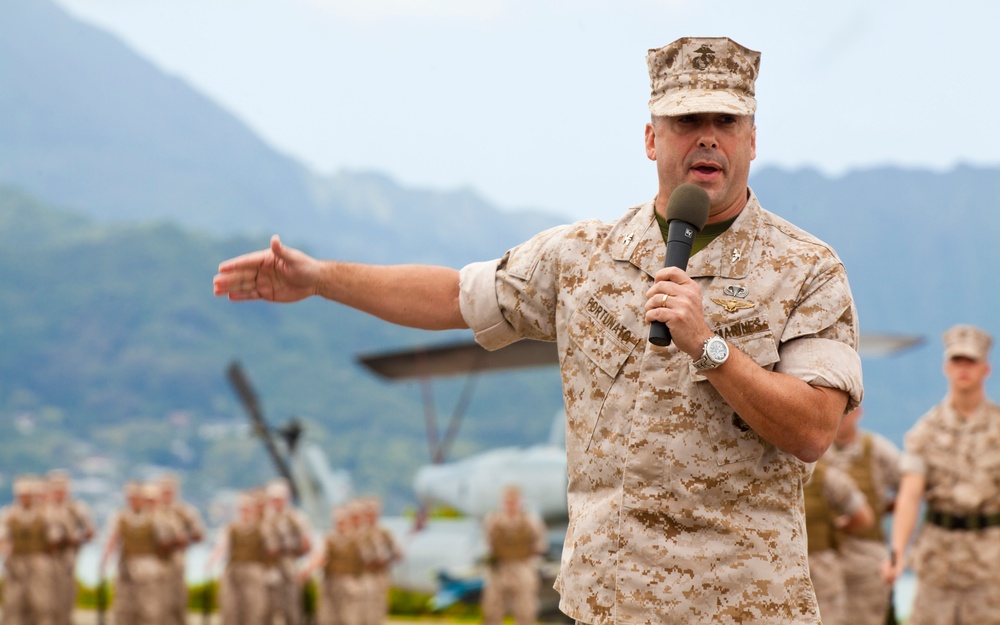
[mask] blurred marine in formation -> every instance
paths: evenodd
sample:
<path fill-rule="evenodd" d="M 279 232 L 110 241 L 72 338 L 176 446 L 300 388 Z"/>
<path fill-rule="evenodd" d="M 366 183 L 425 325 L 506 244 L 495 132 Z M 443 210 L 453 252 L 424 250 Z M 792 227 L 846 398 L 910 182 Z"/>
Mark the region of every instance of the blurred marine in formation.
<path fill-rule="evenodd" d="M 52 520 L 60 526 L 60 539 L 54 557 L 54 587 L 55 591 L 54 604 L 54 621 L 56 625 L 72 625 L 72 613 L 76 603 L 77 587 L 75 575 L 78 555 L 81 546 L 95 536 L 95 528 L 91 512 L 87 506 L 70 494 L 70 478 L 68 472 L 61 470 L 53 470 L 47 475 L 48 497 Z"/>
<path fill-rule="evenodd" d="M 270 562 L 269 589 L 270 595 L 268 625 L 280 622 L 284 625 L 299 625 L 303 617 L 303 591 L 297 575 L 297 561 L 312 550 L 311 527 L 305 516 L 291 506 L 291 490 L 285 480 L 279 479 L 267 485 L 265 492 L 267 504 L 262 521 L 265 533 L 273 537 L 276 543 L 276 555 Z"/>
<path fill-rule="evenodd" d="M 961 324 L 944 332 L 944 371 L 949 383 L 946 398 L 921 417 L 905 437 L 901 481 L 893 519 L 890 560 L 884 564 L 884 576 L 891 583 L 905 570 L 905 551 L 918 522 L 922 501 L 926 502 L 924 521 L 913 548 L 912 561 L 918 584 L 908 625 L 1000 624 L 1000 439 L 1000 407 L 985 395 L 985 382 L 991 370 L 988 358 L 993 338 L 980 328 Z"/>
<path fill-rule="evenodd" d="M 332 528 L 320 548 L 316 549 L 300 573 L 300 579 L 305 583 L 317 569 L 322 570 L 322 581 L 320 585 L 317 610 L 317 625 L 363 625 L 363 603 L 364 597 L 362 576 L 365 568 L 359 531 L 361 522 L 360 507 L 355 501 L 333 508 L 332 515 Z"/>
<path fill-rule="evenodd" d="M 499 625 L 506 614 L 511 614 L 519 625 L 531 625 L 536 622 L 538 611 L 539 567 L 539 555 L 545 553 L 548 546 L 545 526 L 541 519 L 524 508 L 521 491 L 516 486 L 506 486 L 502 492 L 501 509 L 489 514 L 484 521 L 484 532 L 489 548 L 489 565 L 486 572 L 482 601 L 483 625 Z"/>
<path fill-rule="evenodd" d="M 849 599 L 839 553 L 843 535 L 867 530 L 873 524 L 874 514 L 868 504 L 863 493 L 846 473 L 831 465 L 825 458 L 821 458 L 816 464 L 803 490 L 804 494 L 809 571 L 823 625 L 847 625 Z"/>
<path fill-rule="evenodd" d="M 890 617 L 894 623 L 891 588 L 882 582 L 880 567 L 889 555 L 882 521 L 893 509 L 901 477 L 900 468 L 901 451 L 884 436 L 859 428 L 859 422 L 863 414 L 861 406 L 844 416 L 833 444 L 824 455 L 830 464 L 847 473 L 864 494 L 874 515 L 874 522 L 868 529 L 853 533 L 844 533 L 839 539 L 838 552 L 844 577 L 846 593 L 849 598 L 848 617 L 852 625 L 884 625 Z"/>
<path fill-rule="evenodd" d="M 13 487 L 15 501 L 0 511 L 0 555 L 4 560 L 4 576 L 2 625 L 55 625 L 58 608 L 54 584 L 56 569 L 56 554 L 64 537 L 61 533 L 61 526 L 50 518 L 50 509 L 45 505 L 46 485 L 43 479 L 31 476 L 21 476 L 15 480 Z"/>
<path fill-rule="evenodd" d="M 178 478 L 171 474 L 162 477 L 158 482 L 160 493 L 160 510 L 166 522 L 170 527 L 171 541 L 164 559 L 165 586 L 163 590 L 166 602 L 165 615 L 167 625 L 183 625 L 187 622 L 188 600 L 188 589 L 185 576 L 187 548 L 191 545 L 204 539 L 204 525 L 201 515 L 195 507 L 180 499 Z"/>
<path fill-rule="evenodd" d="M 152 483 L 128 482 L 125 487 L 126 508 L 112 515 L 108 523 L 107 540 L 100 564 L 100 578 L 104 579 L 108 564 L 113 554 L 119 553 L 112 610 L 114 625 L 166 625 L 168 604 L 166 590 L 167 570 L 166 559 L 174 540 L 169 522 L 159 508 L 159 487 Z"/>
<path fill-rule="evenodd" d="M 267 625 L 270 609 L 270 598 L 268 582 L 269 571 L 278 551 L 276 539 L 267 532 L 263 522 L 264 510 L 266 504 L 263 494 L 258 492 L 246 492 L 237 495 L 237 518 L 222 529 L 219 540 L 207 563 L 209 569 L 218 560 L 224 558 L 226 563 L 220 584 L 220 609 L 223 625 Z"/>
<path fill-rule="evenodd" d="M 401 559 L 403 554 L 391 532 L 379 522 L 382 511 L 381 501 L 376 497 L 368 497 L 359 500 L 360 528 L 359 540 L 362 546 L 362 556 L 365 564 L 362 580 L 364 598 L 362 602 L 362 625 L 382 625 L 387 620 L 389 611 L 389 595 L 391 583 L 391 566 Z"/>

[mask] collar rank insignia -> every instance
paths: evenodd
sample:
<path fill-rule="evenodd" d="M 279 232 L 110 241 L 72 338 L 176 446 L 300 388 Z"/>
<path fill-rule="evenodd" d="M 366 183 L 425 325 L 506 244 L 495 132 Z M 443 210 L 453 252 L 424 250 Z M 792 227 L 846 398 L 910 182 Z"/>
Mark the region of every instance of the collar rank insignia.
<path fill-rule="evenodd" d="M 734 313 L 740 310 L 747 309 L 751 309 L 755 307 L 755 304 L 734 299 L 726 299 L 711 297 L 711 301 L 723 307 L 727 313 Z"/>

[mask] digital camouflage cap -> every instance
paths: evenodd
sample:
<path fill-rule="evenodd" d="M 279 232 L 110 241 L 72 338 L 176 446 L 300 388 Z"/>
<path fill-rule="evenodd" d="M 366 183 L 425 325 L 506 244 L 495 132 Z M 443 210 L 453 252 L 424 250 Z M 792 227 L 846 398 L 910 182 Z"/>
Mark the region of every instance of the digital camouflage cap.
<path fill-rule="evenodd" d="M 944 354 L 945 361 L 955 357 L 964 357 L 979 361 L 986 361 L 992 344 L 992 337 L 986 332 L 977 327 L 970 325 L 956 325 L 945 332 L 942 337 L 945 349 Z"/>
<path fill-rule="evenodd" d="M 674 116 L 698 113 L 728 113 L 738 115 L 753 115 L 756 109 L 754 82 L 759 72 L 760 54 L 726 38 L 684 37 L 661 48 L 648 50 L 647 59 L 651 85 L 650 112 L 656 116 Z"/>

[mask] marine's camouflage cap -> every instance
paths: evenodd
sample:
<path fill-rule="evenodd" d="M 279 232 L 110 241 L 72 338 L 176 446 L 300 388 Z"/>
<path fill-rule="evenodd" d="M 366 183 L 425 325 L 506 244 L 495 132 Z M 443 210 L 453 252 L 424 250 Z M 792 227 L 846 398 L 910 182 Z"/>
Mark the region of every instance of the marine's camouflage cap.
<path fill-rule="evenodd" d="M 14 495 L 36 495 L 44 492 L 43 483 L 41 479 L 37 476 L 31 475 L 17 476 L 13 482 L 12 489 Z"/>
<path fill-rule="evenodd" d="M 738 115 L 753 115 L 756 109 L 754 83 L 759 71 L 760 53 L 749 49 L 727 38 L 684 37 L 658 49 L 650 49 L 647 55 L 651 86 L 650 112 L 657 116 L 673 116 L 698 113 L 726 113 Z"/>
<path fill-rule="evenodd" d="M 965 357 L 980 361 L 986 360 L 992 345 L 992 338 L 988 333 L 977 327 L 970 325 L 956 325 L 946 331 L 942 336 L 945 348 L 944 357 L 946 361 L 954 357 Z"/>

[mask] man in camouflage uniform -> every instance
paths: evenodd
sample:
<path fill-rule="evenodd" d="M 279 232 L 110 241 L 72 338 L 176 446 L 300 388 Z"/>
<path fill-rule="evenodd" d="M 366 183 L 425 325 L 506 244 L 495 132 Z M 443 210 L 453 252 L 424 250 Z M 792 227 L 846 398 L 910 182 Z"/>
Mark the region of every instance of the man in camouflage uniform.
<path fill-rule="evenodd" d="M 875 521 L 867 530 L 843 535 L 839 541 L 838 553 L 844 574 L 847 594 L 850 598 L 848 612 L 852 625 L 884 625 L 891 608 L 892 590 L 882 582 L 881 567 L 888 554 L 883 527 L 884 515 L 892 510 L 901 477 L 899 464 L 902 452 L 884 436 L 858 428 L 864 409 L 859 407 L 844 417 L 833 444 L 824 456 L 830 463 L 847 473 L 864 494 L 875 516 Z"/>
<path fill-rule="evenodd" d="M 220 583 L 220 612 L 223 625 L 266 625 L 270 614 L 269 571 L 278 551 L 277 541 L 273 535 L 268 534 L 263 523 L 263 514 L 266 502 L 262 492 L 244 492 L 237 496 L 237 518 L 222 529 L 219 541 L 209 559 L 209 568 L 220 558 L 225 558 L 226 564 Z"/>
<path fill-rule="evenodd" d="M 91 513 L 86 505 L 79 500 L 71 497 L 69 491 L 69 474 L 61 470 L 54 470 L 47 475 L 47 482 L 52 519 L 62 526 L 62 539 L 54 556 L 55 562 L 56 613 L 55 617 L 57 625 L 70 625 L 77 595 L 76 570 L 77 558 L 80 546 L 94 538 L 95 530 Z"/>
<path fill-rule="evenodd" d="M 108 521 L 107 540 L 101 561 L 99 576 L 103 579 L 112 555 L 119 552 L 112 613 L 114 625 L 166 625 L 167 599 L 164 589 L 167 570 L 163 560 L 173 541 L 171 528 L 165 517 L 158 512 L 159 494 L 156 484 L 129 482 L 125 488 L 127 507 L 112 516 Z"/>
<path fill-rule="evenodd" d="M 479 344 L 493 350 L 525 338 L 557 342 L 566 412 L 569 523 L 557 587 L 563 612 L 587 624 L 681 622 L 815 624 L 819 618 L 807 566 L 802 487 L 810 466 L 830 445 L 842 415 L 861 401 L 862 389 L 856 311 L 843 264 L 829 246 L 762 208 L 748 184 L 749 167 L 756 154 L 754 83 L 761 55 L 725 38 L 684 38 L 647 54 L 652 90 L 645 140 L 646 156 L 657 164 L 657 195 L 610 224 L 591 219 L 545 231 L 496 260 L 468 265 L 460 271 L 415 265 L 381 266 L 317 260 L 272 238 L 269 248 L 221 263 L 213 291 L 234 300 L 297 301 L 316 294 L 398 324 L 427 329 L 472 328 Z M 701 187 L 709 196 L 708 224 L 698 235 L 686 270 L 664 266 L 664 238 L 660 227 L 673 192 L 686 183 Z M 667 323 L 673 342 L 661 348 L 646 341 L 652 321 Z"/>
<path fill-rule="evenodd" d="M 873 525 L 874 515 L 863 493 L 847 474 L 822 458 L 816 464 L 812 474 L 804 489 L 805 508 L 810 574 L 816 594 L 823 625 L 848 625 L 849 608 L 845 576 L 839 555 L 841 540 L 840 535 L 864 531 Z"/>
<path fill-rule="evenodd" d="M 362 608 L 364 625 L 381 625 L 387 620 L 389 612 L 389 595 L 391 583 L 391 566 L 402 558 L 402 552 L 391 532 L 379 522 L 381 515 L 381 502 L 376 496 L 359 499 L 360 525 L 359 530 L 364 568 L 362 584 L 365 597 Z"/>
<path fill-rule="evenodd" d="M 32 476 L 24 476 L 16 479 L 13 487 L 15 503 L 0 509 L 0 555 L 4 560 L 4 576 L 2 625 L 56 625 L 57 599 L 55 584 L 56 568 L 55 552 L 64 538 L 61 526 L 53 521 L 45 507 L 46 487 L 43 479 Z"/>
<path fill-rule="evenodd" d="M 297 578 L 297 563 L 299 558 L 309 553 L 312 547 L 311 527 L 304 515 L 292 508 L 290 488 L 284 480 L 277 480 L 267 485 L 265 490 L 267 505 L 263 520 L 267 533 L 275 538 L 278 546 L 277 555 L 271 564 L 272 572 L 269 586 L 271 597 L 270 605 L 271 613 L 268 622 L 273 624 L 275 617 L 280 615 L 284 625 L 299 625 L 302 619 L 303 594 L 302 587 Z"/>
<path fill-rule="evenodd" d="M 891 543 L 894 557 L 883 566 L 888 581 L 894 581 L 906 566 L 905 551 L 919 518 L 921 500 L 926 501 L 926 513 L 911 556 L 918 583 L 908 625 L 1000 624 L 1000 459 L 1000 407 L 985 395 L 984 383 L 990 372 L 988 355 L 993 339 L 982 329 L 968 325 L 957 325 L 944 332 L 944 372 L 950 384 L 945 399 L 920 418 L 904 439 L 903 473 L 894 513 Z"/>
<path fill-rule="evenodd" d="M 160 512 L 171 528 L 172 543 L 165 556 L 165 573 L 166 617 L 168 625 L 183 625 L 187 622 L 188 604 L 188 590 L 186 578 L 186 556 L 188 547 L 204 539 L 204 525 L 200 512 L 192 505 L 179 498 L 179 482 L 177 476 L 169 474 L 161 477 L 157 483 L 160 493 Z"/>
<path fill-rule="evenodd" d="M 323 580 L 320 584 L 317 611 L 317 625 L 363 625 L 365 592 L 362 577 L 364 570 L 364 560 L 359 529 L 362 522 L 361 509 L 356 500 L 337 507 L 332 512 L 332 528 L 320 549 L 315 550 L 314 555 L 300 572 L 300 581 L 305 583 L 316 569 L 323 569 Z"/>
<path fill-rule="evenodd" d="M 534 625 L 538 612 L 538 589 L 540 578 L 538 566 L 538 556 L 544 553 L 548 546 L 545 526 L 539 517 L 524 509 L 520 490 L 515 486 L 508 486 L 503 489 L 500 510 L 495 511 L 485 517 L 483 527 L 489 550 L 489 561 L 485 576 L 481 605 L 484 625 L 499 625 L 506 614 L 511 614 L 519 625 Z"/>

